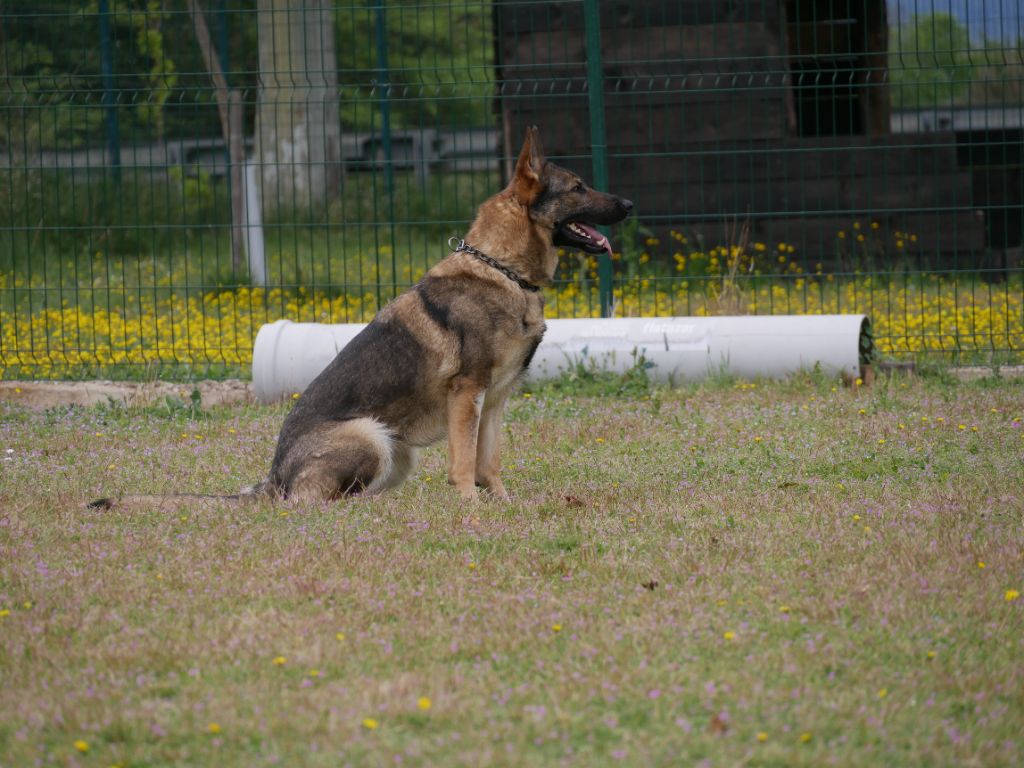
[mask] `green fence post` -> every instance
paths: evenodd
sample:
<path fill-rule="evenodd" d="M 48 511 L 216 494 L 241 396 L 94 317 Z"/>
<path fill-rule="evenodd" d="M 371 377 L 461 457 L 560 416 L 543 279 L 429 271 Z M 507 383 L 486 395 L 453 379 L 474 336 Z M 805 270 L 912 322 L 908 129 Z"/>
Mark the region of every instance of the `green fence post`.
<path fill-rule="evenodd" d="M 389 201 L 393 194 L 393 161 L 391 127 L 390 81 L 386 22 L 386 8 L 378 3 L 375 7 L 375 33 L 376 47 L 377 79 L 376 84 L 380 91 L 381 147 L 384 155 L 385 167 L 385 176 Z"/>
<path fill-rule="evenodd" d="M 230 37 L 225 0 L 219 0 L 214 13 L 217 42 L 216 48 L 225 80 L 230 88 L 231 82 L 230 45 Z"/>
<path fill-rule="evenodd" d="M 587 69 L 588 99 L 594 187 L 602 191 L 608 191 L 607 149 L 605 130 L 605 115 L 603 93 L 603 72 L 601 50 L 599 0 L 584 0 L 583 4 Z M 599 257 L 598 276 L 600 311 L 602 317 L 610 316 L 612 305 L 612 267 L 609 255 L 603 252 Z"/>
<path fill-rule="evenodd" d="M 388 201 L 389 243 L 391 248 L 392 286 L 392 298 L 398 294 L 397 261 L 395 250 L 395 201 L 394 168 L 391 122 L 391 109 L 390 70 L 388 58 L 388 44 L 386 6 L 379 4 L 374 5 L 377 73 L 378 79 L 376 84 L 380 89 L 381 148 L 384 156 L 384 168 L 385 182 Z"/>
<path fill-rule="evenodd" d="M 102 100 L 105 110 L 107 146 L 109 156 L 108 160 L 115 184 L 119 184 L 121 177 L 120 142 L 116 97 L 114 90 L 112 40 L 109 17 L 110 13 L 107 0 L 99 0 L 98 6 L 100 41 L 100 55 L 103 89 Z"/>

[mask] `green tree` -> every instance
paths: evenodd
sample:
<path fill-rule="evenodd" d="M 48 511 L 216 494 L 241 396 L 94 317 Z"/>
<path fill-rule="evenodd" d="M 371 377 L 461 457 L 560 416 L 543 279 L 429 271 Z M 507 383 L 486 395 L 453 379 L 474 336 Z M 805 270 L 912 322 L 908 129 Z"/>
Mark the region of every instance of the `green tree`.
<path fill-rule="evenodd" d="M 493 123 L 493 117 L 484 100 L 493 94 L 494 72 L 490 3 L 425 3 L 418 0 L 402 0 L 386 3 L 386 40 L 389 68 L 386 74 L 379 72 L 374 3 L 346 3 L 337 5 L 339 84 L 341 88 L 341 116 L 344 127 L 363 130 L 379 126 L 378 104 L 381 93 L 377 86 L 385 76 L 390 86 L 392 125 L 398 129 L 440 125 L 485 126 Z"/>
<path fill-rule="evenodd" d="M 917 15 L 908 23 L 894 30 L 890 36 L 893 47 L 890 64 L 894 108 L 913 109 L 938 106 L 952 106 L 966 102 L 973 73 L 971 57 L 972 45 L 968 29 L 948 13 L 936 13 L 925 15 Z"/>
<path fill-rule="evenodd" d="M 1015 105 L 1024 103 L 1024 36 L 1013 42 L 1002 40 L 972 40 L 966 26 L 946 12 L 916 16 L 909 22 L 891 32 L 890 70 L 894 106 L 898 109 L 915 109 L 933 107 L 976 106 L 988 104 Z"/>
<path fill-rule="evenodd" d="M 146 96 L 138 102 L 137 109 L 141 122 L 152 127 L 158 141 L 162 141 L 166 134 L 164 107 L 177 81 L 175 65 L 164 46 L 163 21 L 167 15 L 163 8 L 162 0 L 141 0 L 140 8 L 130 15 L 135 32 L 137 50 L 147 64 L 142 76 Z"/>
<path fill-rule="evenodd" d="M 4 10 L 10 15 L 0 21 L 0 146 L 19 153 L 58 145 L 69 148 L 81 146 L 101 127 L 103 118 L 98 99 L 91 98 L 91 94 L 100 92 L 99 74 L 93 77 L 86 73 L 99 71 L 99 60 L 95 44 L 91 48 L 63 25 L 47 24 L 45 16 L 25 5 L 16 4 Z"/>

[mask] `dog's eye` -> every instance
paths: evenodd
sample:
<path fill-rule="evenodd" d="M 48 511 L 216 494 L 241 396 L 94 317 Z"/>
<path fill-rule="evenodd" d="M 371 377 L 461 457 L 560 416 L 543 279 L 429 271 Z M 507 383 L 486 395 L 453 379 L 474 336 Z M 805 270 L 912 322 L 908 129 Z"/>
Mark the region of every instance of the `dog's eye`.
<path fill-rule="evenodd" d="M 578 182 L 573 191 L 581 193 L 585 191 L 585 188 L 583 183 L 582 182 Z"/>

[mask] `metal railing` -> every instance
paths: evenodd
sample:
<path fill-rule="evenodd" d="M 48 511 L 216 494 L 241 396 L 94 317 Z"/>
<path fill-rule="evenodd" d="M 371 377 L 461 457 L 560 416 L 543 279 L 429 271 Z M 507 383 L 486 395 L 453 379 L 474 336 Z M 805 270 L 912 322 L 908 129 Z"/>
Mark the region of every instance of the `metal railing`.
<path fill-rule="evenodd" d="M 363 321 L 445 255 L 448 236 L 464 233 L 478 203 L 504 185 L 526 125 L 538 124 L 547 154 L 595 183 L 635 200 L 636 216 L 613 232 L 613 258 L 566 253 L 547 295 L 550 316 L 865 312 L 874 320 L 877 347 L 888 356 L 1000 363 L 1024 360 L 1024 61 L 1018 5 L 983 1 L 950 16 L 948 4 L 790 0 L 646 0 L 630 3 L 571 2 L 349 3 L 308 0 L 260 4 L 210 0 L 171 4 L 142 0 L 106 0 L 69 10 L 67 2 L 11 0 L 0 14 L 0 377 L 189 376 L 246 374 L 259 325 L 280 318 L 325 322 Z"/>

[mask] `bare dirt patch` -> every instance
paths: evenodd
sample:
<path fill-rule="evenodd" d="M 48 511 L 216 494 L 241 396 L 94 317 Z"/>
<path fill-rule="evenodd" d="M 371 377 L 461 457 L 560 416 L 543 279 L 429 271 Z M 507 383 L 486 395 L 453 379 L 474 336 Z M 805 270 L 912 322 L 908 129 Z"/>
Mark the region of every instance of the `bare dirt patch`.
<path fill-rule="evenodd" d="M 74 405 L 89 406 L 113 402 L 129 406 L 140 406 L 159 401 L 168 396 L 179 397 L 188 400 L 194 391 L 199 390 L 202 407 L 244 404 L 255 402 L 250 382 L 238 380 L 225 380 L 188 383 L 155 382 L 71 381 L 47 382 L 25 381 L 0 381 L 0 399 L 21 404 L 36 410 L 43 410 L 59 406 Z"/>
<path fill-rule="evenodd" d="M 251 382 L 232 379 L 189 383 L 161 382 L 118 382 L 106 380 L 76 381 L 0 381 L 0 400 L 19 403 L 35 410 L 44 410 L 55 407 L 71 405 L 89 406 L 113 402 L 129 406 L 144 406 L 161 400 L 167 396 L 178 397 L 188 400 L 196 389 L 200 392 L 202 407 L 257 403 Z M 964 366 L 949 369 L 950 374 L 958 379 L 966 381 L 998 375 L 1008 379 L 1024 378 L 1024 366 L 1004 366 L 998 369 L 985 366 Z"/>

